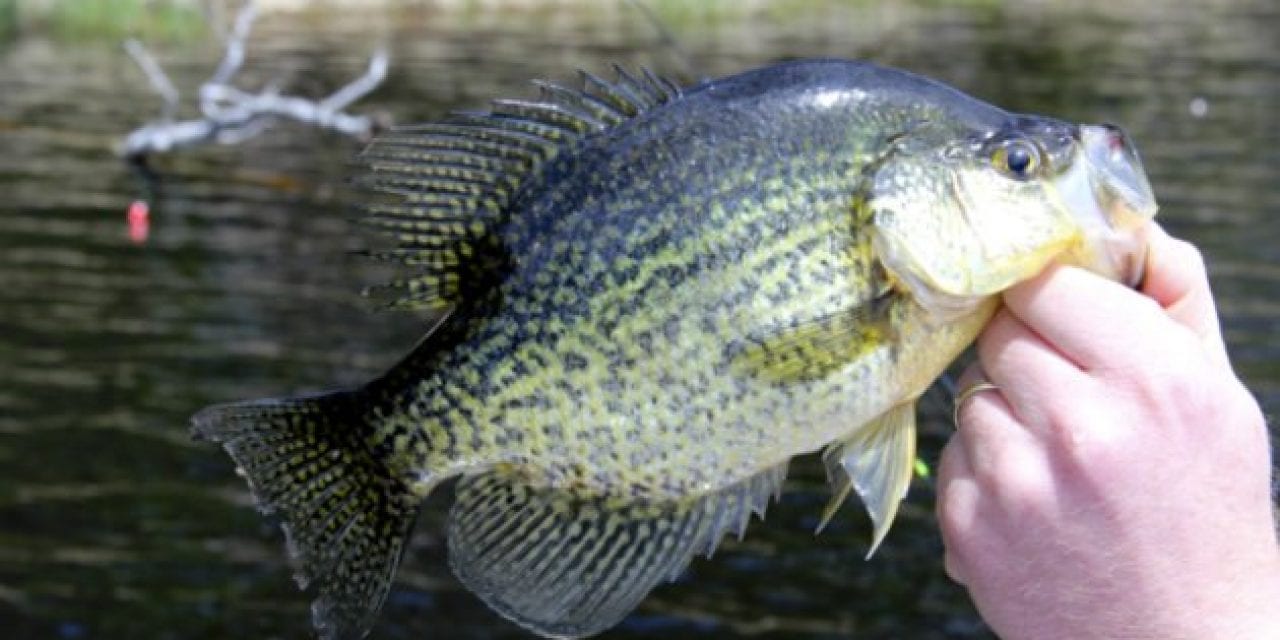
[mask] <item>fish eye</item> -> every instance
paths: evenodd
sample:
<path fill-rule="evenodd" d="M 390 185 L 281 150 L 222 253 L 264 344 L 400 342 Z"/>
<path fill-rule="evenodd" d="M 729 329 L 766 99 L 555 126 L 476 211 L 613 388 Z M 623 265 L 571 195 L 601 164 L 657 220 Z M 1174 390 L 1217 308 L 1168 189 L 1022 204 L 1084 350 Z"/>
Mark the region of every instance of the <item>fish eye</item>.
<path fill-rule="evenodd" d="M 1040 166 L 1040 153 L 1034 144 L 1024 140 L 1015 139 L 1007 142 L 997 147 L 992 156 L 992 161 L 996 168 L 1007 175 L 1016 179 L 1027 179 L 1036 174 Z"/>

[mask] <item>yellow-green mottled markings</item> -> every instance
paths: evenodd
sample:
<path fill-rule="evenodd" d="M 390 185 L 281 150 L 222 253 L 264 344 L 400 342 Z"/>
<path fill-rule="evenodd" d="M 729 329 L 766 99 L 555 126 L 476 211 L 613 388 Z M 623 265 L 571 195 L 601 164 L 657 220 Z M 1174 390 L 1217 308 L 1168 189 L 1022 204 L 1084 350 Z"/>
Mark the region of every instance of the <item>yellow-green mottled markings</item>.
<path fill-rule="evenodd" d="M 503 291 L 504 314 L 488 323 L 489 331 L 444 368 L 450 373 L 441 386 L 475 409 L 488 437 L 456 424 L 457 410 L 434 398 L 428 411 L 447 411 L 425 440 L 488 446 L 497 440 L 520 443 L 504 451 L 436 449 L 437 460 L 422 460 L 417 466 L 439 469 L 453 461 L 499 454 L 504 458 L 538 462 L 523 471 L 532 480 L 558 487 L 584 487 L 596 493 L 680 497 L 742 478 L 770 462 L 770 457 L 717 452 L 710 444 L 723 437 L 755 445 L 792 428 L 786 415 L 765 423 L 750 418 L 759 409 L 746 401 L 755 386 L 773 383 L 731 364 L 751 338 L 770 339 L 759 331 L 786 333 L 798 322 L 834 323 L 886 289 L 873 268 L 866 235 L 857 232 L 852 186 L 857 177 L 826 169 L 807 180 L 773 175 L 758 184 L 756 171 L 715 178 L 712 188 L 726 195 L 725 201 L 698 202 L 704 211 L 689 209 L 689 196 L 681 194 L 672 208 L 652 201 L 659 188 L 651 180 L 614 200 L 614 211 L 583 218 L 547 242 L 541 268 L 528 276 L 533 286 Z M 866 352 L 867 334 L 855 345 L 838 353 L 851 357 Z M 805 167 L 786 163 L 772 172 L 803 174 Z M 858 171 L 857 155 L 838 166 L 847 173 Z M 834 360 L 823 366 L 832 371 L 850 360 Z M 793 452 L 780 451 L 773 463 Z"/>

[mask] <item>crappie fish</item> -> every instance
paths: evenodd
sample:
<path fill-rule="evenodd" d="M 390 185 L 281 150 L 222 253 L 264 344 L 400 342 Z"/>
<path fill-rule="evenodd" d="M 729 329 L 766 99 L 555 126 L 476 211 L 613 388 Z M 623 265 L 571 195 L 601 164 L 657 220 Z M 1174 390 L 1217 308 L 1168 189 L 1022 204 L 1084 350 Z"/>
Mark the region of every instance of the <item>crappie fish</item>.
<path fill-rule="evenodd" d="M 1009 113 L 921 76 L 864 63 L 820 60 L 781 64 L 683 89 L 654 75 L 621 72 L 614 82 L 584 73 L 582 90 L 543 82 L 540 100 L 497 100 L 485 111 L 384 134 L 363 154 L 376 197 L 367 206 L 366 221 L 390 233 L 395 246 L 377 255 L 415 267 L 413 274 L 379 291 L 401 305 L 439 310 L 443 318 L 404 361 L 357 390 L 209 407 L 193 417 L 195 435 L 222 443 L 246 476 L 262 510 L 280 515 L 301 583 L 314 589 L 313 621 L 324 638 L 359 638 L 368 632 L 386 596 L 421 500 L 445 479 L 458 478 L 447 530 L 450 564 L 460 580 L 496 611 L 542 636 L 571 637 L 595 634 L 622 620 L 658 583 L 678 577 L 696 553 L 710 554 L 727 531 L 738 532 L 779 493 L 791 457 L 823 450 L 837 492 L 823 522 L 851 491 L 859 494 L 874 523 L 872 549 L 882 541 L 907 490 L 914 459 L 915 401 L 989 321 L 1001 292 L 1057 259 L 1133 285 L 1143 275 L 1145 226 L 1157 208 L 1135 149 L 1119 129 Z"/>

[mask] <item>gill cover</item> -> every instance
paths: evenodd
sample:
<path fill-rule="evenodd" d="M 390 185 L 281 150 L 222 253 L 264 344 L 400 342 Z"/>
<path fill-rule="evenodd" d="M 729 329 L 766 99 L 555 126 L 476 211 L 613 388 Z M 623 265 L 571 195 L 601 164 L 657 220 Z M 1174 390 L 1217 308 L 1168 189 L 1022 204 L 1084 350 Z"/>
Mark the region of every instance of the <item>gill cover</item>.
<path fill-rule="evenodd" d="M 873 176 L 869 203 L 872 213 L 873 243 L 884 266 L 917 302 L 941 317 L 953 317 L 968 312 L 979 299 L 993 294 L 1035 274 L 1079 239 L 1079 226 L 1050 183 L 1074 162 L 1073 126 L 1047 119 L 1019 117 L 1002 130 L 983 134 L 931 126 L 919 127 L 896 141 Z"/>

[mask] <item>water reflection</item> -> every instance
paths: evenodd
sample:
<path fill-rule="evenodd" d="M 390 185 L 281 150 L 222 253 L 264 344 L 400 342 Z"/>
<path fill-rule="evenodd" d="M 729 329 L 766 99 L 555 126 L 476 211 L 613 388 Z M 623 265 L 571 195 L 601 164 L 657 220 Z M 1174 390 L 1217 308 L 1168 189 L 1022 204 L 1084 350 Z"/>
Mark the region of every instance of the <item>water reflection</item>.
<path fill-rule="evenodd" d="M 140 192 L 140 182 L 109 153 L 117 137 L 152 116 L 155 100 L 114 40 L 66 42 L 28 31 L 0 48 L 0 415 L 0 617 L 10 638 L 118 638 L 308 637 L 306 599 L 293 590 L 277 530 L 259 519 L 221 452 L 189 443 L 185 420 L 208 402 L 297 392 L 359 382 L 381 370 L 417 340 L 424 318 L 370 312 L 354 292 L 383 275 L 349 253 L 364 241 L 350 223 L 344 181 L 354 143 L 285 123 L 242 147 L 210 147 L 158 159 L 150 240 L 136 247 L 125 236 L 124 209 Z M 693 75 L 717 75 L 778 59 L 813 56 L 866 57 L 932 75 L 1007 107 L 1081 120 L 1122 122 L 1140 144 L 1168 226 L 1202 245 L 1208 257 L 1232 354 L 1269 415 L 1280 409 L 1280 291 L 1279 136 L 1274 119 L 1280 94 L 1279 7 L 1259 1 L 1194 8 L 1103 1 L 1068 10 L 1052 6 L 782 3 L 694 10 L 656 3 L 689 56 Z M 918 481 L 897 527 L 874 561 L 863 563 L 868 523 L 849 506 L 816 541 L 810 533 L 826 496 L 819 469 L 804 463 L 795 470 L 784 501 L 740 543 L 729 543 L 677 584 L 660 589 L 613 637 L 766 635 L 771 637 L 956 638 L 987 636 L 962 594 L 941 572 L 929 483 Z M 268 15 L 257 26 L 245 72 L 248 85 L 288 77 L 291 91 L 322 93 L 358 74 L 374 44 L 389 43 L 394 61 L 389 80 L 364 105 L 412 122 L 501 95 L 527 95 L 528 77 L 570 78 L 574 67 L 601 70 L 614 61 L 680 73 L 684 66 L 648 25 L 626 8 L 521 5 L 503 12 L 444 8 Z M 444 492 L 429 504 L 376 638 L 419 638 L 444 628 L 457 638 L 521 637 L 454 583 L 443 563 Z M 191 89 L 206 77 L 217 55 L 215 42 L 195 41 L 156 48 L 180 88 Z M 921 451 L 935 459 L 947 430 L 942 402 L 930 402 Z"/>

